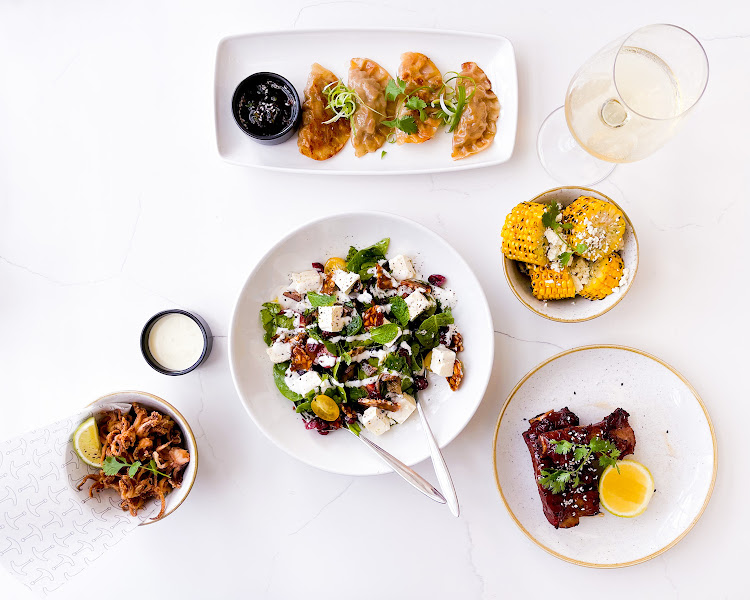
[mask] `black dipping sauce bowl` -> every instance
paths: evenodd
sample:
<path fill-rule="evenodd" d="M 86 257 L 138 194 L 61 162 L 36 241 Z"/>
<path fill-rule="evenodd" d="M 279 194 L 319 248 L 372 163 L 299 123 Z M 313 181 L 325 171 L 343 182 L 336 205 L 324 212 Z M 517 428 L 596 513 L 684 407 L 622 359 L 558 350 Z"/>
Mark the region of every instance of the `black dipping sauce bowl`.
<path fill-rule="evenodd" d="M 265 145 L 274 145 L 282 143 L 290 139 L 298 127 L 301 119 L 301 105 L 299 96 L 294 86 L 285 78 L 272 72 L 261 72 L 250 75 L 237 86 L 232 99 L 232 112 L 235 120 L 240 129 L 255 141 Z"/>
<path fill-rule="evenodd" d="M 204 319 L 197 314 L 178 309 L 173 309 L 160 312 L 156 314 L 147 321 L 141 333 L 140 340 L 141 351 L 145 360 L 153 369 L 162 374 L 172 376 L 182 375 L 192 371 L 205 362 L 212 350 L 213 338 L 210 328 Z M 187 368 L 182 370 L 169 370 L 162 366 L 153 356 L 149 347 L 149 338 L 154 325 L 163 317 L 173 313 L 185 315 L 194 321 L 198 326 L 202 334 L 204 343 L 203 350 L 200 356 L 196 362 Z"/>

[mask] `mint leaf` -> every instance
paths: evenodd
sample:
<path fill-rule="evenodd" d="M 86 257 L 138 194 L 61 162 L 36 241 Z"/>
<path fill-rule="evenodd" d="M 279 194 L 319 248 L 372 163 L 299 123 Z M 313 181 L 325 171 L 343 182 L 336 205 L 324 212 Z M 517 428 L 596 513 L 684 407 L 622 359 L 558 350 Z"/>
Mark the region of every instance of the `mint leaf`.
<path fill-rule="evenodd" d="M 409 322 L 409 312 L 407 304 L 405 300 L 399 296 L 394 296 L 389 299 L 391 307 L 391 312 L 398 320 L 402 327 L 406 327 Z"/>
<path fill-rule="evenodd" d="M 452 324 L 454 321 L 450 310 L 446 310 L 445 312 L 432 315 L 423 321 L 416 333 L 416 337 L 418 341 L 424 348 L 429 349 L 433 348 L 439 344 L 439 327 Z"/>
<path fill-rule="evenodd" d="M 336 297 L 332 295 L 327 295 L 321 294 L 314 292 L 308 292 L 308 299 L 313 307 L 330 306 L 334 305 L 336 301 Z"/>
<path fill-rule="evenodd" d="M 357 252 L 347 260 L 347 270 L 351 272 L 359 273 L 365 262 L 375 262 L 379 260 L 384 259 L 390 242 L 390 238 L 385 238 L 374 244 Z"/>
<path fill-rule="evenodd" d="M 351 320 L 345 327 L 342 332 L 343 336 L 347 337 L 356 335 L 363 327 L 363 323 L 362 319 L 358 313 L 354 312 Z"/>
<path fill-rule="evenodd" d="M 393 323 L 389 323 L 370 329 L 371 338 L 375 343 L 383 345 L 390 343 L 399 335 L 399 328 L 397 324 Z"/>

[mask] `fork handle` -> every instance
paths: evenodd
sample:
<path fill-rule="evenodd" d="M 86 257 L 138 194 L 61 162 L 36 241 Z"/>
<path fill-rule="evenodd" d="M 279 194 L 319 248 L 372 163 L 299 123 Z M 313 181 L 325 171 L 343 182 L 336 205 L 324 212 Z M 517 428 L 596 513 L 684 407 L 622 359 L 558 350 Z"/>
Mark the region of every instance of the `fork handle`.
<path fill-rule="evenodd" d="M 426 435 L 436 476 L 440 485 L 441 490 L 445 496 L 447 504 L 452 514 L 457 518 L 460 513 L 459 505 L 454 485 L 448 469 L 439 447 L 433 434 L 423 410 L 420 402 L 418 400 L 417 407 Z"/>
<path fill-rule="evenodd" d="M 413 470 L 379 446 L 364 436 L 359 434 L 357 437 L 366 445 L 370 447 L 389 467 L 406 481 L 426 496 L 439 503 L 446 504 L 446 498 L 433 486 L 426 480 Z M 350 433 L 357 435 L 353 432 Z"/>

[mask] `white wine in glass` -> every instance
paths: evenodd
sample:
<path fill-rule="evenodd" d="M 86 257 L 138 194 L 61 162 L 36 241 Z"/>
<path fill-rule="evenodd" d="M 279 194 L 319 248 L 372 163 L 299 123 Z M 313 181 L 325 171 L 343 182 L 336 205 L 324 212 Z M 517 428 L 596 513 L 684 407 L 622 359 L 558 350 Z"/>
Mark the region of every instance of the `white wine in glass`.
<path fill-rule="evenodd" d="M 592 184 L 602 180 L 614 170 L 614 163 L 633 162 L 646 157 L 664 145 L 675 133 L 686 115 L 702 95 L 708 79 L 708 62 L 702 46 L 690 33 L 674 25 L 649 25 L 608 45 L 592 57 L 575 75 L 569 85 L 565 105 L 550 115 L 542 126 L 538 141 L 539 157 L 550 175 L 561 181 L 582 184 Z"/>

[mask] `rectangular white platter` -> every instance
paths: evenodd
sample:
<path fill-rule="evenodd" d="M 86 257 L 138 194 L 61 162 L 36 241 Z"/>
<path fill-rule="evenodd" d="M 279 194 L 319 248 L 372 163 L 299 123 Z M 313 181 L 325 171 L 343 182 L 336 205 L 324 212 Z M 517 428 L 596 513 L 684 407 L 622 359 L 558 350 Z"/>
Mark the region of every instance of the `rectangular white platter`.
<path fill-rule="evenodd" d="M 507 161 L 511 157 L 515 143 L 518 108 L 517 76 L 514 50 L 508 39 L 493 35 L 434 30 L 380 29 L 338 29 L 255 33 L 224 38 L 218 45 L 215 74 L 215 119 L 218 151 L 223 159 L 234 164 L 289 172 L 331 174 L 408 174 L 445 172 L 491 166 Z M 502 105 L 495 142 L 483 152 L 459 161 L 451 160 L 451 135 L 441 129 L 432 140 L 421 144 L 385 144 L 386 156 L 381 159 L 381 150 L 356 159 L 351 143 L 327 161 L 315 161 L 299 153 L 295 135 L 287 142 L 274 146 L 264 146 L 252 140 L 235 123 L 231 109 L 232 96 L 237 85 L 253 72 L 268 71 L 278 73 L 293 83 L 302 99 L 311 64 L 316 61 L 346 81 L 350 59 L 356 57 L 370 58 L 385 68 L 393 78 L 397 75 L 402 52 L 418 51 L 430 57 L 441 72 L 460 71 L 462 62 L 473 61 L 486 72 Z"/>

